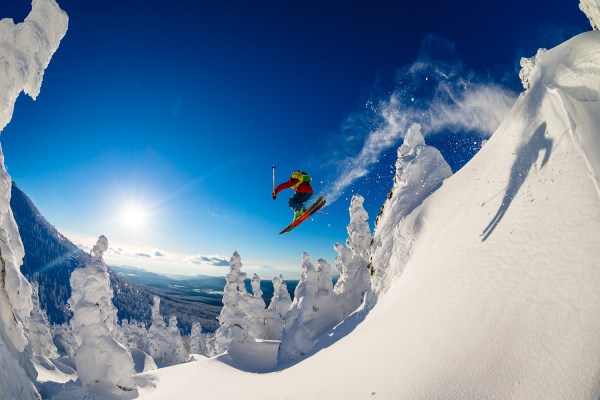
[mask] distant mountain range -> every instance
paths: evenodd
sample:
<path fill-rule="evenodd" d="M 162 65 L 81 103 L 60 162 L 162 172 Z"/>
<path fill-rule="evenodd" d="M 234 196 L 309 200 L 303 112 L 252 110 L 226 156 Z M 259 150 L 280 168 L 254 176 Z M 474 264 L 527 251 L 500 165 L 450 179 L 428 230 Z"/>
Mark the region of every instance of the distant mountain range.
<path fill-rule="evenodd" d="M 59 324 L 67 322 L 72 317 L 67 302 L 71 294 L 69 279 L 72 271 L 79 266 L 89 263 L 91 259 L 90 255 L 84 252 L 71 242 L 46 220 L 26 194 L 13 183 L 10 203 L 25 249 L 25 255 L 21 270 L 28 280 L 39 283 L 39 294 L 41 307 L 47 312 L 50 323 Z M 222 306 L 221 301 L 222 295 L 208 291 L 214 289 L 214 292 L 222 291 L 224 286 L 224 278 L 194 278 L 187 282 L 178 281 L 137 269 L 117 268 L 109 267 L 112 287 L 115 293 L 113 301 L 118 311 L 119 319 L 133 319 L 149 324 L 151 312 L 152 298 L 155 294 L 161 296 L 161 314 L 166 316 L 177 315 L 180 329 L 185 333 L 189 333 L 193 321 L 200 321 L 205 330 L 214 331 L 218 326 L 217 317 Z M 201 296 L 193 296 L 194 289 L 198 289 Z M 187 289 L 191 290 L 190 295 L 184 295 Z M 182 286 L 181 290 L 174 285 Z M 197 287 L 189 286 L 196 283 Z"/>
<path fill-rule="evenodd" d="M 175 278 L 150 272 L 142 269 L 133 267 L 113 266 L 111 268 L 117 275 L 125 280 L 144 287 L 158 294 L 162 297 L 176 299 L 179 301 L 198 302 L 214 305 L 221 307 L 224 287 L 226 282 L 225 277 L 219 277 L 200 275 L 185 277 L 181 276 Z M 263 297 L 268 307 L 273 294 L 273 285 L 271 280 L 264 280 L 260 282 L 263 293 Z M 297 280 L 285 281 L 289 291 L 292 297 L 298 282 Z M 250 278 L 245 281 L 247 291 L 251 292 Z"/>
<path fill-rule="evenodd" d="M 119 319 L 135 320 L 150 324 L 152 299 L 155 294 L 161 296 L 161 313 L 166 317 L 176 314 L 182 333 L 188 334 L 194 321 L 200 321 L 205 331 L 215 331 L 218 327 L 217 317 L 222 307 L 222 300 L 225 278 L 201 275 L 175 278 L 153 273 L 139 268 L 124 266 L 109 266 L 111 282 L 115 295 L 113 301 L 118 311 Z M 67 302 L 71 294 L 69 278 L 73 269 L 91 262 L 91 256 L 80 249 L 51 225 L 39 211 L 28 196 L 13 182 L 12 189 L 11 206 L 25 249 L 25 255 L 21 270 L 28 280 L 39 283 L 39 297 L 42 308 L 47 312 L 50 323 L 62 324 L 70 320 L 71 314 Z M 273 294 L 273 286 L 271 280 L 265 280 L 260 283 L 267 306 Z M 285 282 L 292 297 L 298 281 Z M 250 279 L 246 279 L 247 290 L 251 292 Z"/>

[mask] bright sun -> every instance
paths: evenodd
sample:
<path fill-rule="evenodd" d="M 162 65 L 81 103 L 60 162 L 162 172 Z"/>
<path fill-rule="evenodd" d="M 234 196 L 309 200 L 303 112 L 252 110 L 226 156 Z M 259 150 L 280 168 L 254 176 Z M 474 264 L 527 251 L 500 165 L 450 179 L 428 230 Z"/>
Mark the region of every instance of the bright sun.
<path fill-rule="evenodd" d="M 147 214 L 145 210 L 138 206 L 129 206 L 124 209 L 121 215 L 121 220 L 123 224 L 130 228 L 138 228 L 142 227 L 145 223 L 147 218 Z"/>

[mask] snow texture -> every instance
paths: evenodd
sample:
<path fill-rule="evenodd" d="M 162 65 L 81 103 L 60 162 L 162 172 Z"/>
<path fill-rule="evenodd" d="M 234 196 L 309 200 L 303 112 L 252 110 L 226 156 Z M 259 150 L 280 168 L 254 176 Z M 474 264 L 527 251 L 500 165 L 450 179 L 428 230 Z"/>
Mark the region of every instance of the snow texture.
<path fill-rule="evenodd" d="M 241 271 L 242 265 L 240 255 L 235 251 L 230 260 L 230 271 L 226 276 L 226 284 L 224 290 L 223 303 L 223 307 L 219 316 L 220 327 L 215 334 L 213 347 L 218 355 L 228 350 L 233 342 L 246 344 L 251 346 L 255 343 L 255 339 L 267 339 L 266 327 L 264 319 L 264 302 L 261 297 L 260 301 L 248 293 L 245 286 L 246 273 Z M 262 312 L 258 312 L 257 307 L 262 303 Z"/>
<path fill-rule="evenodd" d="M 112 302 L 113 293 L 106 264 L 102 260 L 102 255 L 108 247 L 108 243 L 105 237 L 101 235 L 94 249 L 94 257 L 92 262 L 85 267 L 76 269 L 71 275 L 70 281 L 72 293 L 69 303 L 70 307 L 74 314 L 71 322 L 81 341 L 76 353 L 76 369 L 80 380 L 85 389 L 93 392 L 95 385 L 114 387 L 127 391 L 133 391 L 137 388 L 132 376 L 135 372 L 134 365 L 130 352 L 114 338 L 113 331 L 116 326 L 116 310 Z"/>
<path fill-rule="evenodd" d="M 268 339 L 279 340 L 281 337 L 284 325 L 284 321 L 288 311 L 292 305 L 292 301 L 285 282 L 282 275 L 279 276 L 272 279 L 274 290 L 272 299 L 266 311 L 266 318 L 265 322 L 267 330 Z"/>
<path fill-rule="evenodd" d="M 132 359 L 134 362 L 135 373 L 140 373 L 157 369 L 158 368 L 154 361 L 152 357 L 141 350 L 137 348 L 132 348 L 131 351 Z"/>
<path fill-rule="evenodd" d="M 32 287 L 19 270 L 24 256 L 24 249 L 10 205 L 11 187 L 11 179 L 5 168 L 4 161 L 4 156 L 0 147 L 0 275 L 2 279 L 0 283 L 0 355 L 4 368 L 0 368 L 0 398 L 15 398 L 32 399 L 39 398 L 39 394 L 33 384 L 36 375 L 32 360 L 33 352 L 26 334 L 26 323 L 33 308 L 32 297 Z"/>
<path fill-rule="evenodd" d="M 168 332 L 170 341 L 171 353 L 171 362 L 175 364 L 186 362 L 189 360 L 189 356 L 188 352 L 184 346 L 183 341 L 179 329 L 177 325 L 177 317 L 174 315 L 169 318 Z"/>
<path fill-rule="evenodd" d="M 192 325 L 190 336 L 190 348 L 189 350 L 190 354 L 200 354 L 204 355 L 207 354 L 206 351 L 205 346 L 203 342 L 203 338 L 201 333 L 202 329 L 201 323 L 196 321 Z"/>
<path fill-rule="evenodd" d="M 135 348 L 140 349 L 148 352 L 150 347 L 148 331 L 143 323 L 133 320 L 129 323 L 126 319 L 122 321 L 121 329 L 123 332 L 127 346 L 131 349 Z"/>
<path fill-rule="evenodd" d="M 56 324 L 51 326 L 53 341 L 58 351 L 60 356 L 70 356 L 75 354 L 78 344 L 73 331 L 73 328 L 69 322 L 64 324 Z"/>
<path fill-rule="evenodd" d="M 172 364 L 172 356 L 171 339 L 166 322 L 160 312 L 160 296 L 153 296 L 153 305 L 151 310 L 152 320 L 152 324 L 148 330 L 149 353 L 157 363 L 161 366 Z"/>
<path fill-rule="evenodd" d="M 14 105 L 19 94 L 23 91 L 35 100 L 39 94 L 45 70 L 58 47 L 67 30 L 68 18 L 65 12 L 61 10 L 55 0 L 32 0 L 32 10 L 23 22 L 15 25 L 12 19 L 7 18 L 0 20 L 0 133 L 11 120 L 14 109 Z"/>
<path fill-rule="evenodd" d="M 523 86 L 526 90 L 530 88 L 532 80 L 536 78 L 532 74 L 534 73 L 535 69 L 536 62 L 540 59 L 547 50 L 542 48 L 538 50 L 538 51 L 534 57 L 528 58 L 521 58 L 520 63 L 521 69 L 519 73 L 520 78 Z"/>
<path fill-rule="evenodd" d="M 373 290 L 375 294 L 385 291 L 390 285 L 393 278 L 399 275 L 410 257 L 412 247 L 418 233 L 419 224 L 407 225 L 402 223 L 403 219 L 412 213 L 425 199 L 442 186 L 443 181 L 452 175 L 451 169 L 438 150 L 426 145 L 418 124 L 413 124 L 409 129 L 399 149 L 393 188 L 390 192 L 376 221 L 371 252 L 371 266 L 373 278 Z"/>
<path fill-rule="evenodd" d="M 33 353 L 40 356 L 51 358 L 55 358 L 59 357 L 57 349 L 53 342 L 53 338 L 46 313 L 41 309 L 38 294 L 39 287 L 37 283 L 32 284 L 32 296 L 33 307 L 30 318 L 28 320 L 28 334 L 32 347 Z"/>
<path fill-rule="evenodd" d="M 363 206 L 364 198 L 357 194 L 352 197 L 349 210 L 350 216 L 350 222 L 347 227 L 348 237 L 346 241 L 346 247 L 337 242 L 334 247 L 338 253 L 335 264 L 340 276 L 335 286 L 334 291 L 339 295 L 342 309 L 345 317 L 349 315 L 353 312 L 362 304 L 365 294 L 371 287 L 370 274 L 369 276 L 368 267 L 370 256 L 371 233 L 368 223 L 368 214 Z"/>
<path fill-rule="evenodd" d="M 590 21 L 591 26 L 594 30 L 598 30 L 600 26 L 600 0 L 580 0 L 579 8 L 584 12 Z"/>
<path fill-rule="evenodd" d="M 312 263 L 308 254 L 304 253 L 302 257 L 302 274 L 295 291 L 295 295 L 292 305 L 285 318 L 285 324 L 281 339 L 281 343 L 278 354 L 278 362 L 285 362 L 295 360 L 304 356 L 312 349 L 319 335 L 343 320 L 343 313 L 339 298 L 333 290 L 332 278 L 330 274 L 330 266 L 325 260 L 319 259 L 317 269 Z"/>

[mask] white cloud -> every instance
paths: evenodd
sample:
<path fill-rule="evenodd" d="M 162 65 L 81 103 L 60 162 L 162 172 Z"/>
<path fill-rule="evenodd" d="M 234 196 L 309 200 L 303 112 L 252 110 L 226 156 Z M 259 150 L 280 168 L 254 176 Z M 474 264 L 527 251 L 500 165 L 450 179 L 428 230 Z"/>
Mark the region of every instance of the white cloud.
<path fill-rule="evenodd" d="M 187 254 L 164 250 L 156 247 L 148 247 L 113 241 L 108 237 L 110 246 L 108 251 L 104 254 L 104 259 L 109 266 L 125 266 L 134 267 L 161 274 L 187 275 L 191 276 L 198 275 L 225 276 L 228 271 L 229 257 L 216 254 L 209 255 L 203 254 Z M 282 273 L 286 279 L 298 279 L 300 272 L 300 266 L 291 266 L 265 267 L 264 262 L 245 259 L 242 253 L 243 269 L 249 276 L 256 272 L 264 279 L 269 279 Z M 61 231 L 61 233 L 75 243 L 82 243 L 77 246 L 88 253 L 97 240 L 96 236 L 76 234 Z"/>
<path fill-rule="evenodd" d="M 208 265 L 217 266 L 229 266 L 229 258 L 224 256 L 216 255 L 211 255 L 211 256 L 196 254 L 198 255 L 192 255 L 187 258 L 189 262 L 196 264 Z"/>

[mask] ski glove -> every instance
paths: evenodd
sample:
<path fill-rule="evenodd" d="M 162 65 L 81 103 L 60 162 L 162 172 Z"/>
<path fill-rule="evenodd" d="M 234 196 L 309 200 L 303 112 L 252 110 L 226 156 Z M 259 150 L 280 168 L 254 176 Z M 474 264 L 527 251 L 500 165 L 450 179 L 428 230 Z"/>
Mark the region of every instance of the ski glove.
<path fill-rule="evenodd" d="M 277 196 L 278 195 L 274 192 L 272 192 L 272 196 L 273 200 L 276 200 Z"/>

